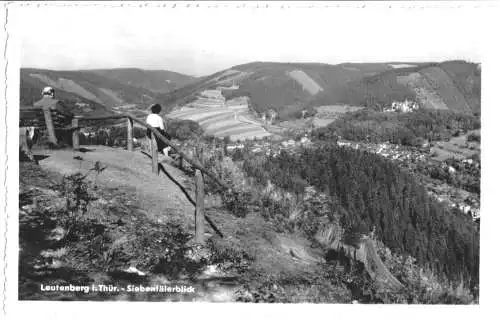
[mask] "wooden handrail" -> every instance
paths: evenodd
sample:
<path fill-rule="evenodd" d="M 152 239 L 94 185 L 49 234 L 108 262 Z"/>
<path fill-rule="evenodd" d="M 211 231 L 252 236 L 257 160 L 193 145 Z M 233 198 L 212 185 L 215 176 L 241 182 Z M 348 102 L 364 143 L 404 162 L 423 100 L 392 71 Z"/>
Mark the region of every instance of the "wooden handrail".
<path fill-rule="evenodd" d="M 182 156 L 182 158 L 194 167 L 210 177 L 215 181 L 222 187 L 228 190 L 232 190 L 228 185 L 221 181 L 211 172 L 204 167 L 196 160 L 190 157 L 183 152 L 176 146 L 172 144 L 169 140 L 150 125 L 143 121 L 137 118 L 132 115 L 126 114 L 125 117 L 130 119 L 147 128 L 151 130 L 152 133 L 156 136 L 163 142 L 169 146 L 175 151 Z"/>
<path fill-rule="evenodd" d="M 230 191 L 233 189 L 229 186 L 223 182 L 211 172 L 205 168 L 196 160 L 190 157 L 179 149 L 178 147 L 174 145 L 164 136 L 160 133 L 153 127 L 144 121 L 132 115 L 128 114 L 117 114 L 115 115 L 109 115 L 94 117 L 81 117 L 83 116 L 74 117 L 85 121 L 92 120 L 99 120 L 122 119 L 128 119 L 148 129 L 160 140 L 169 146 L 181 156 L 184 160 L 190 164 L 195 168 L 199 170 L 214 180 L 218 184 L 222 187 Z M 129 124 L 129 128 L 133 125 Z M 130 133 L 127 135 L 130 136 Z"/>
<path fill-rule="evenodd" d="M 133 129 L 133 124 L 130 122 L 135 122 L 144 127 L 150 129 L 153 134 L 160 140 L 169 146 L 181 156 L 185 160 L 195 168 L 199 170 L 211 178 L 222 187 L 230 191 L 233 189 L 222 181 L 211 172 L 205 168 L 196 160 L 190 157 L 183 152 L 176 146 L 172 144 L 169 140 L 150 125 L 144 121 L 130 114 L 118 114 L 89 117 L 74 115 L 69 116 L 64 113 L 64 116 L 69 118 L 71 123 L 71 130 L 78 130 L 79 126 L 74 120 L 81 120 L 85 121 L 98 120 L 123 119 L 129 119 L 128 127 Z M 41 108 L 22 106 L 20 117 L 22 120 L 23 113 L 33 112 L 37 113 L 41 113 Z M 130 137 L 132 132 L 127 132 L 128 140 Z M 130 144 L 127 149 L 131 149 Z M 132 140 L 127 141 L 131 142 Z"/>
<path fill-rule="evenodd" d="M 203 243 L 204 239 L 204 221 L 205 217 L 204 202 L 204 185 L 203 176 L 200 170 L 196 170 L 195 175 L 195 184 L 196 188 L 195 192 L 196 196 L 195 222 L 195 239 L 197 243 Z"/>

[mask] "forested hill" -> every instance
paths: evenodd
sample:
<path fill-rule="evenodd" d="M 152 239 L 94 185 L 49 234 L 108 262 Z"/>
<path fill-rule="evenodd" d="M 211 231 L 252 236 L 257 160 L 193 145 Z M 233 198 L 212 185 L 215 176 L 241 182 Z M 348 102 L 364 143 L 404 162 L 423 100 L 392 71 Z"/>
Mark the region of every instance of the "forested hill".
<path fill-rule="evenodd" d="M 439 140 L 443 140 L 471 130 L 479 129 L 481 126 L 480 116 L 449 110 L 421 109 L 414 112 L 399 113 L 395 112 L 382 112 L 371 110 L 362 110 L 350 113 L 346 113 L 325 127 L 320 128 L 314 131 L 314 135 L 323 140 L 330 140 L 334 139 L 338 136 L 346 139 L 355 141 L 388 142 L 410 146 L 421 146 L 426 140 L 431 142 Z"/>
<path fill-rule="evenodd" d="M 327 105 L 338 103 L 343 103 L 360 106 L 381 107 L 390 105 L 392 101 L 402 101 L 408 98 L 416 100 L 423 108 L 434 109 L 448 109 L 460 112 L 471 113 L 480 112 L 481 81 L 481 70 L 478 64 L 461 61 L 448 61 L 440 63 L 430 63 L 415 65 L 406 65 L 371 76 L 346 83 L 340 86 L 335 86 L 326 89 L 315 97 L 310 104 L 314 106 Z"/>
<path fill-rule="evenodd" d="M 383 63 L 351 64 L 332 65 L 317 63 L 288 63 L 266 62 L 254 62 L 238 65 L 199 79 L 164 96 L 161 100 L 162 104 L 168 107 L 185 104 L 193 100 L 194 96 L 203 90 L 221 88 L 227 99 L 242 96 L 248 96 L 254 110 L 260 113 L 272 108 L 276 109 L 282 119 L 288 119 L 300 115 L 300 111 L 304 107 L 320 93 L 335 86 L 337 88 L 350 81 L 355 81 L 391 69 L 391 65 Z"/>
<path fill-rule="evenodd" d="M 25 106 L 30 106 L 41 97 L 41 91 L 46 86 L 52 86 L 56 91 L 56 97 L 73 107 L 80 106 L 86 107 L 93 111 L 101 112 L 116 106 L 123 106 L 146 107 L 155 102 L 159 94 L 171 91 L 191 81 L 195 78 L 174 72 L 158 70 L 152 71 L 136 69 L 77 70 L 73 71 L 65 71 L 41 69 L 22 68 L 20 74 L 20 105 Z"/>
<path fill-rule="evenodd" d="M 189 83 L 196 81 L 194 77 L 167 70 L 145 70 L 134 68 L 119 68 L 115 69 L 104 69 L 84 71 L 96 74 L 115 81 L 121 84 L 144 89 L 158 93 L 167 93 L 172 91 Z"/>
<path fill-rule="evenodd" d="M 227 99 L 240 96 L 248 96 L 255 112 L 262 113 L 272 108 L 276 110 L 281 121 L 300 117 L 302 109 L 310 109 L 320 106 L 343 104 L 363 107 L 382 108 L 389 105 L 394 101 L 402 101 L 408 98 L 415 100 L 425 109 L 448 109 L 459 112 L 472 113 L 480 112 L 481 69 L 478 64 L 461 61 L 447 61 L 440 63 L 349 63 L 334 65 L 315 63 L 287 63 L 255 62 L 232 67 L 197 80 L 161 97 L 161 103 L 168 107 L 185 104 L 193 100 L 196 94 L 207 89 L 221 88 Z"/>
<path fill-rule="evenodd" d="M 312 185 L 330 195 L 331 209 L 331 218 L 340 217 L 340 222 L 346 231 L 358 231 L 367 232 L 375 228 L 377 238 L 393 251 L 413 256 L 422 267 L 430 267 L 434 272 L 456 281 L 466 281 L 470 283 L 470 287 L 477 286 L 479 277 L 479 229 L 458 210 L 451 210 L 428 196 L 424 187 L 416 182 L 413 177 L 388 160 L 376 155 L 337 146 L 331 142 L 315 148 L 304 148 L 297 154 L 282 153 L 274 158 L 262 158 L 258 160 L 246 160 L 245 169 L 248 174 L 264 185 L 269 180 L 278 186 L 296 194 L 303 194 L 305 186 Z"/>

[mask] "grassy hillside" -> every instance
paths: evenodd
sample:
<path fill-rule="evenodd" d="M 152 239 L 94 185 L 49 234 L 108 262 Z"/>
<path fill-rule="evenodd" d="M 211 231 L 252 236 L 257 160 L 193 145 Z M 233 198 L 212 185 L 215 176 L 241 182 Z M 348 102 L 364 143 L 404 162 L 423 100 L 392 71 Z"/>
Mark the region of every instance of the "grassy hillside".
<path fill-rule="evenodd" d="M 112 69 L 90 70 L 88 72 L 96 74 L 118 82 L 122 84 L 145 89 L 159 93 L 167 93 L 196 80 L 196 78 L 167 70 L 145 70 L 134 68 L 124 68 L 122 69 Z"/>
<path fill-rule="evenodd" d="M 343 275 L 326 270 L 321 257 L 303 237 L 277 233 L 273 226 L 256 213 L 249 214 L 246 218 L 237 217 L 218 205 L 206 204 L 205 211 L 225 237 L 220 239 L 207 225 L 205 247 L 200 247 L 193 241 L 194 223 L 194 208 L 189 199 L 193 200 L 195 187 L 191 173 L 166 163 L 160 164 L 162 173 L 158 176 L 150 174 L 150 160 L 141 151 L 129 152 L 116 148 L 94 146 L 91 151 L 79 153 L 78 160 L 71 150 L 54 151 L 38 165 L 20 162 L 19 223 L 20 227 L 19 298 L 25 300 L 78 300 L 252 302 L 310 302 L 351 303 L 351 293 L 341 279 Z M 54 292 L 48 293 L 40 290 L 40 285 L 69 284 L 81 284 L 83 280 L 84 284 L 125 286 L 130 284 L 148 286 L 171 284 L 194 286 L 196 293 L 135 293 L 120 291 L 116 293 L 93 291 L 86 293 Z"/>

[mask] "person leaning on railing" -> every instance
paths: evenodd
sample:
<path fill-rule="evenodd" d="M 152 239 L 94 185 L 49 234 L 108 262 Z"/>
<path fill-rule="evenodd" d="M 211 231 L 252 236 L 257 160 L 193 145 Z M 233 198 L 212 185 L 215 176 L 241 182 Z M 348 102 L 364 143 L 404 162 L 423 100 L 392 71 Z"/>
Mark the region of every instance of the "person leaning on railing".
<path fill-rule="evenodd" d="M 171 139 L 167 132 L 166 133 L 165 124 L 162 118 L 159 114 L 162 109 L 159 104 L 155 104 L 150 107 L 151 113 L 147 117 L 146 122 L 154 128 L 169 140 Z M 163 151 L 164 155 L 168 156 L 169 151 L 170 147 L 165 144 L 165 143 L 155 136 L 157 144 L 157 149 Z M 151 140 L 151 132 L 149 128 L 147 131 L 147 137 Z"/>
<path fill-rule="evenodd" d="M 46 125 L 48 141 L 52 146 L 56 147 L 60 146 L 56 134 L 56 129 L 55 129 L 51 111 L 55 110 L 62 114 L 70 116 L 72 115 L 70 111 L 60 100 L 56 99 L 55 94 L 54 88 L 48 86 L 43 89 L 42 94 L 42 99 L 34 103 L 34 107 L 42 108 Z"/>

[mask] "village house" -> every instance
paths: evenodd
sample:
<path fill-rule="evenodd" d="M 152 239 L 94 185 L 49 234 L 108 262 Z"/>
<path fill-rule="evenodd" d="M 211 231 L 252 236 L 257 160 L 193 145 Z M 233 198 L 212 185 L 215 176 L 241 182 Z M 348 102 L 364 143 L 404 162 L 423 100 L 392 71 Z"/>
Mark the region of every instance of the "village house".
<path fill-rule="evenodd" d="M 476 221 L 480 220 L 480 209 L 478 208 L 474 208 L 471 210 L 471 214 L 474 221 Z"/>
<path fill-rule="evenodd" d="M 448 173 L 450 174 L 454 174 L 456 173 L 456 169 L 452 166 L 450 165 L 448 168 Z"/>
<path fill-rule="evenodd" d="M 311 142 L 311 141 L 310 139 L 306 137 L 302 137 L 300 141 L 300 143 L 305 144 L 307 144 Z"/>
<path fill-rule="evenodd" d="M 410 101 L 409 99 L 404 99 L 406 100 L 402 102 L 398 101 L 393 101 L 391 105 L 392 106 L 387 108 L 383 111 L 392 112 L 411 112 L 419 109 L 419 107 L 418 103 L 414 101 Z"/>
<path fill-rule="evenodd" d="M 469 214 L 471 211 L 471 207 L 472 206 L 468 205 L 462 203 L 458 205 L 459 210 L 463 212 L 465 214 Z"/>

